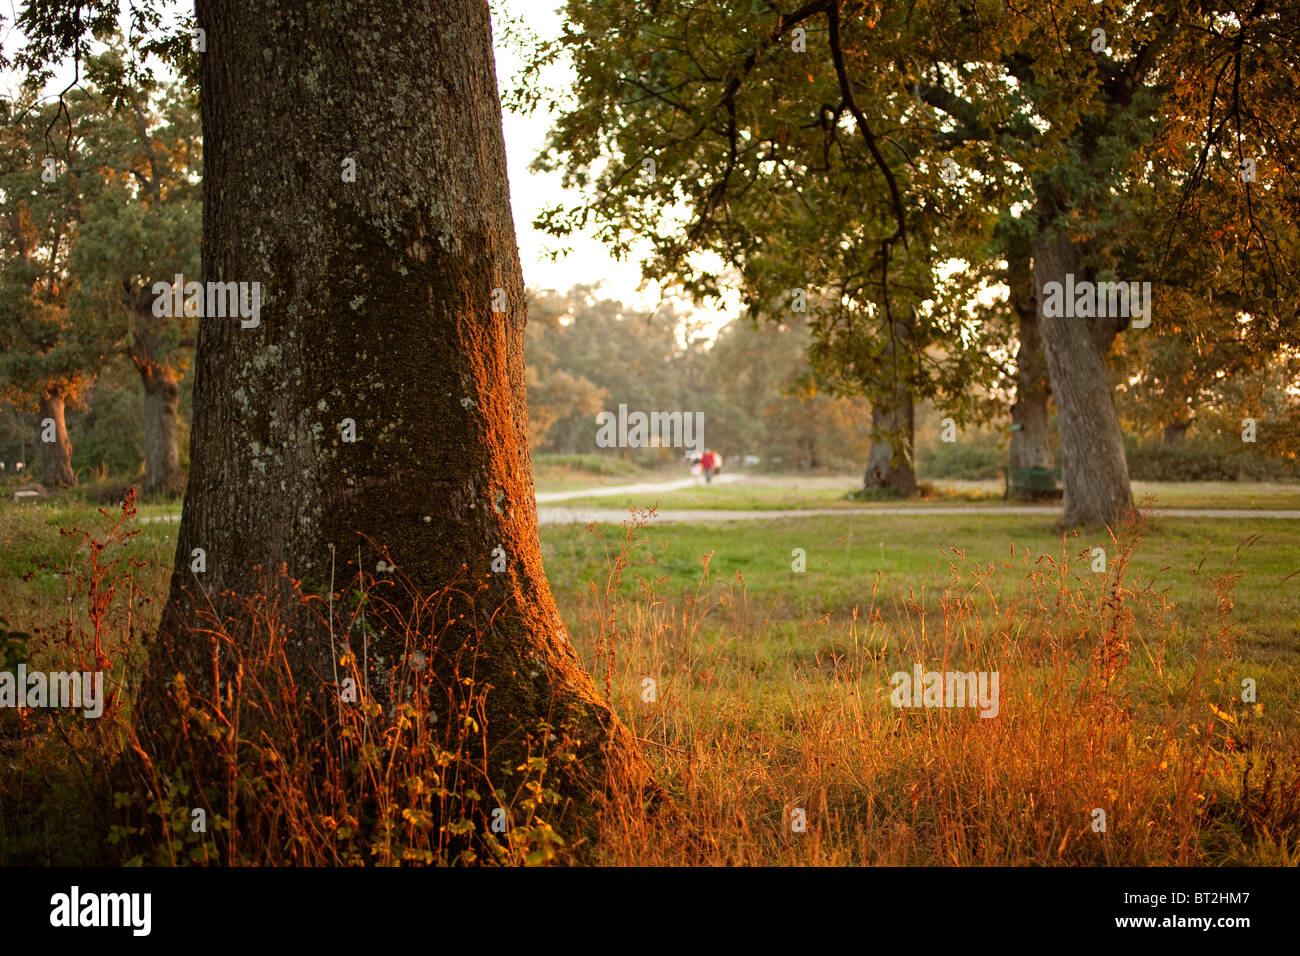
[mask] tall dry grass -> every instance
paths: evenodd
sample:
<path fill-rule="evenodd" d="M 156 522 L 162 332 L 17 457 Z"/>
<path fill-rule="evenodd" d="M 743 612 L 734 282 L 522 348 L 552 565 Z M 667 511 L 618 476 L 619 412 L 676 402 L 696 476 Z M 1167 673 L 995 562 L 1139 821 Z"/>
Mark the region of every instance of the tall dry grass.
<path fill-rule="evenodd" d="M 1131 527 L 1115 542 L 1105 574 L 1091 572 L 1092 553 L 1071 554 L 1066 537 L 1058 554 L 1009 553 L 1007 560 L 980 567 L 953 551 L 950 581 L 940 596 L 869 593 L 854 618 L 836 628 L 827 620 L 807 623 L 792 646 L 766 640 L 741 581 L 712 584 L 706 566 L 697 593 L 673 602 L 647 577 L 633 593 L 617 586 L 639 541 L 633 522 L 612 554 L 607 585 L 590 593 L 573 626 L 621 714 L 650 747 L 674 796 L 671 826 L 660 815 L 631 813 L 610 820 L 599 844 L 603 863 L 664 865 L 823 864 L 917 865 L 1295 863 L 1300 822 L 1300 773 L 1294 741 L 1258 733 L 1255 707 L 1242 702 L 1233 657 L 1232 591 L 1236 575 L 1201 575 L 1198 585 L 1214 592 L 1213 610 L 1189 627 L 1179 621 L 1165 595 L 1128 573 L 1143 528 Z M 890 676 L 919 662 L 928 671 L 999 672 L 1001 709 L 990 720 L 969 709 L 892 707 Z"/>
<path fill-rule="evenodd" d="M 554 774 L 577 750 L 562 729 L 539 723 L 516 767 L 498 766 L 487 746 L 482 689 L 468 663 L 439 661 L 439 638 L 448 626 L 446 595 L 420 595 L 396 575 L 361 572 L 323 595 L 293 594 L 328 630 L 333 651 L 327 672 L 306 674 L 293 661 L 288 609 L 279 597 L 253 596 L 238 634 L 217 618 L 195 621 L 194 639 L 208 642 L 214 667 L 202 687 L 179 685 L 167 745 L 145 739 L 130 717 L 139 674 L 139 568 L 112 556 L 132 532 L 130 499 L 102 534 L 79 533 L 66 615 L 39 634 L 33 662 L 93 664 L 111 673 L 113 710 L 99 723 L 52 712 L 17 713 L 21 771 L 0 787 L 0 838 L 41 828 L 23 861 L 254 865 L 368 865 L 601 863 L 619 865 L 911 865 L 1296 863 L 1300 828 L 1300 773 L 1294 741 L 1259 727 L 1256 708 L 1241 701 L 1232 613 L 1233 571 L 1196 578 L 1216 599 L 1192 620 L 1129 568 L 1143 528 L 1131 526 L 1114 542 L 1106 573 L 1091 573 L 1089 553 L 1072 554 L 1070 537 L 1052 555 L 1009 550 L 1006 560 L 980 565 L 953 551 L 943 593 L 880 593 L 879 582 L 864 581 L 863 603 L 848 620 L 810 619 L 792 631 L 751 602 L 742 580 L 714 582 L 705 557 L 696 591 L 675 596 L 637 564 L 644 514 L 611 538 L 603 577 L 569 608 L 569 627 L 599 686 L 646 748 L 665 794 L 651 805 L 624 779 L 605 780 L 607 799 L 594 840 L 568 832 Z M 890 676 L 920 663 L 926 671 L 997 671 L 1000 691 L 996 718 L 965 708 L 896 708 L 890 701 Z M 377 620 L 399 628 L 401 651 L 382 661 L 370 656 Z"/>

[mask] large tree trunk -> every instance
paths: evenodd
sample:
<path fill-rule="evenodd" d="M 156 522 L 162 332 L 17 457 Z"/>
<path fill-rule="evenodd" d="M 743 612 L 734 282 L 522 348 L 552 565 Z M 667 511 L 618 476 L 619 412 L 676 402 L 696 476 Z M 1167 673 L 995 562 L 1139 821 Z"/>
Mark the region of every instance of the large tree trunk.
<path fill-rule="evenodd" d="M 1017 316 L 1019 344 L 1016 359 L 1016 400 L 1011 408 L 1012 427 L 1009 452 L 1009 468 L 1052 468 L 1048 408 L 1049 386 L 1048 367 L 1040 336 L 1030 257 L 1027 246 L 1021 255 L 1012 254 L 1010 264 L 1010 302 Z"/>
<path fill-rule="evenodd" d="M 201 688 L 214 668 L 206 642 L 188 634 L 207 602 L 239 623 L 241 604 L 229 597 L 265 590 L 259 569 L 279 569 L 317 589 L 346 580 L 344 561 L 362 549 L 372 570 L 380 547 L 422 595 L 451 589 L 447 631 L 439 632 L 431 669 L 444 686 L 455 680 L 449 662 L 469 651 L 477 688 L 487 688 L 484 757 L 494 768 L 522 756 L 524 736 L 545 719 L 556 728 L 571 725 L 582 742 L 578 761 L 551 782 L 578 805 L 605 784 L 604 770 L 644 771 L 638 747 L 597 693 L 565 631 L 542 568 L 528 441 L 523 360 L 525 297 L 510 208 L 488 9 L 484 0 L 365 0 L 349 4 L 285 3 L 274 0 L 198 0 L 197 19 L 206 32 L 201 91 L 205 170 L 203 279 L 262 283 L 260 325 L 244 329 L 239 319 L 203 317 L 198 334 L 190 471 L 170 595 L 150 664 L 140 717 L 146 729 L 159 730 L 162 688 L 177 673 Z M 329 643 L 308 626 L 302 636 L 301 680 L 330 669 Z M 191 574 L 191 553 L 202 548 L 207 570 Z M 488 573 L 498 548 L 505 553 L 505 571 Z M 355 182 L 341 177 L 344 159 L 355 159 Z M 355 422 L 355 443 L 342 440 L 344 419 Z M 402 651 L 372 641 L 371 657 Z"/>
<path fill-rule="evenodd" d="M 1134 511 L 1123 439 L 1115 404 L 1111 374 L 1105 355 L 1118 330 L 1114 320 L 1064 316 L 1043 315 L 1044 287 L 1049 282 L 1065 283 L 1067 273 L 1083 279 L 1079 254 L 1069 239 L 1052 232 L 1050 210 L 1040 211 L 1040 228 L 1033 245 L 1033 269 L 1040 328 L 1050 370 L 1052 391 L 1056 401 L 1062 452 L 1062 476 L 1065 525 L 1072 526 L 1092 524 L 1117 525 Z"/>
<path fill-rule="evenodd" d="M 141 376 L 144 388 L 144 426 L 146 459 L 145 492 L 179 488 L 182 483 L 179 448 L 179 408 L 180 388 L 175 371 L 168 365 L 153 363 L 147 368 L 141 368 Z"/>
<path fill-rule="evenodd" d="M 913 445 L 914 427 L 913 398 L 906 389 L 900 389 L 889 407 L 878 401 L 872 403 L 873 435 L 881 437 L 873 437 L 868 464 L 864 477 L 864 491 L 884 490 L 902 497 L 911 497 L 917 493 L 918 487 L 911 454 Z"/>
<path fill-rule="evenodd" d="M 76 485 L 76 477 L 71 464 L 71 445 L 65 425 L 65 397 L 62 390 L 56 386 L 42 396 L 39 406 L 41 449 L 41 483 L 47 487 L 68 487 Z M 47 434 L 52 434 L 53 441 L 46 441 Z"/>

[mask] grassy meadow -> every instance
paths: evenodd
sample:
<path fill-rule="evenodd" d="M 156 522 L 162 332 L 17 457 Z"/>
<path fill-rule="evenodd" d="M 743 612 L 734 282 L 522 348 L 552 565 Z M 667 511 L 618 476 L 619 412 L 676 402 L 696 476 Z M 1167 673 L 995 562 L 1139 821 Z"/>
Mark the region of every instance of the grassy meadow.
<path fill-rule="evenodd" d="M 661 509 L 756 510 L 894 508 L 958 507 L 971 505 L 990 506 L 1005 504 L 1003 482 L 947 479 L 924 483 L 921 496 L 905 500 L 863 500 L 850 494 L 861 483 L 861 475 L 844 475 L 792 479 L 777 475 L 746 474 L 735 484 L 702 485 L 648 495 L 644 493 L 564 498 L 564 507 L 624 508 L 656 505 Z M 1300 510 L 1300 484 L 1255 482 L 1132 482 L 1135 503 L 1156 508 Z M 539 479 L 537 489 L 575 493 L 589 487 L 616 486 L 632 482 L 681 480 L 689 475 L 680 470 L 671 472 L 657 471 L 650 477 L 602 477 L 583 482 L 571 476 L 553 485 Z"/>
<path fill-rule="evenodd" d="M 549 525 L 542 528 L 543 558 L 564 619 L 592 674 L 645 747 L 669 799 L 649 809 L 632 802 L 605 816 L 599 835 L 580 847 L 525 848 L 521 863 L 581 859 L 634 864 L 1286 864 L 1300 862 L 1300 723 L 1294 714 L 1300 678 L 1300 522 L 1270 519 L 1160 518 L 1111 538 L 1105 531 L 1062 535 L 1048 514 L 836 514 L 808 518 L 650 525 Z M 146 505 L 99 550 L 115 512 L 69 499 L 0 507 L 0 630 L 27 633 L 30 661 L 68 651 L 68 635 L 126 645 L 153 626 L 165 594 L 176 529 L 174 504 Z M 123 710 L 114 721 L 65 721 L 39 714 L 0 722 L 0 863 L 122 862 L 110 835 L 108 806 L 85 811 L 99 797 L 87 752 L 105 761 L 129 742 Z M 999 715 L 986 720 L 970 709 L 893 707 L 891 674 L 923 670 L 998 672 Z M 708 493 L 736 508 L 790 497 L 774 484 L 674 491 L 692 502 Z M 1245 495 L 1215 499 L 1220 508 L 1263 499 L 1284 507 L 1289 493 L 1246 488 Z M 110 676 L 128 695 L 134 655 L 123 653 Z"/>

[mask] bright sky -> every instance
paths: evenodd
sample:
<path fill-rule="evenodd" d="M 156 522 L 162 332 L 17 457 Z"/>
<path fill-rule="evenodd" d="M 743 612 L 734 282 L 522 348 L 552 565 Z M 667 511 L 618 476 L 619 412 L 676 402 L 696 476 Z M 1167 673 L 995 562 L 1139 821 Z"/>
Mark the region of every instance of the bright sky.
<path fill-rule="evenodd" d="M 646 311 L 654 310 L 661 301 L 661 290 L 653 284 L 643 290 L 639 260 L 616 261 L 590 231 L 560 241 L 533 228 L 532 223 L 543 207 L 562 201 L 577 201 L 577 194 L 561 189 L 561 174 L 532 173 L 528 167 L 542 148 L 551 123 L 549 115 L 539 112 L 530 117 L 506 112 L 502 118 L 515 226 L 525 281 L 529 287 L 563 292 L 578 284 L 602 283 L 601 294 Z M 493 0 L 493 9 L 520 18 L 528 29 L 543 39 L 559 36 L 564 19 L 557 0 Z M 522 64 L 517 54 L 503 43 L 499 26 L 495 31 L 497 86 L 505 91 Z M 703 306 L 693 307 L 695 319 L 704 321 L 710 337 L 739 311 L 739 295 L 731 296 L 723 311 Z M 562 90 L 571 83 L 571 73 L 567 68 L 555 67 L 543 79 L 549 89 Z M 570 253 L 551 262 L 550 252 L 571 247 Z M 677 307 L 685 312 L 689 304 L 682 302 Z"/>
<path fill-rule="evenodd" d="M 616 261 L 610 257 L 604 245 L 587 235 L 562 242 L 533 229 L 532 222 L 543 207 L 576 195 L 562 190 L 560 173 L 533 173 L 527 169 L 542 147 L 551 124 L 549 116 L 541 113 L 528 116 L 507 112 L 502 115 L 514 219 L 526 283 L 530 286 L 565 291 L 573 285 L 605 279 L 611 295 L 631 302 L 641 281 L 638 263 Z M 544 5 L 558 0 L 499 0 L 493 5 L 523 19 L 528 28 L 544 39 L 559 35 L 563 16 Z M 497 84 L 504 93 L 523 64 L 518 56 L 502 42 L 501 29 L 495 29 Z M 554 69 L 546 78 L 547 86 L 559 90 L 567 83 L 568 70 Z M 548 251 L 572 245 L 574 252 L 552 264 L 548 259 Z"/>

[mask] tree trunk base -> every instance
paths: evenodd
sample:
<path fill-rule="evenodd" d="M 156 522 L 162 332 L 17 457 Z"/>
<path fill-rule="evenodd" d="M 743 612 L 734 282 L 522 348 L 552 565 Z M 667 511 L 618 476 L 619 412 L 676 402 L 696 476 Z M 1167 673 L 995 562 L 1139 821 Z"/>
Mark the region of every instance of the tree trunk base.
<path fill-rule="evenodd" d="M 872 405 L 873 437 L 868 464 L 863 481 L 863 493 L 868 496 L 883 494 L 905 499 L 915 496 L 919 489 L 911 457 L 914 433 L 913 403 L 910 393 L 903 392 L 898 395 L 895 407 L 886 408 L 877 403 Z"/>
<path fill-rule="evenodd" d="M 39 407 L 41 451 L 41 483 L 48 488 L 65 488 L 74 486 L 78 483 L 71 464 L 71 446 L 65 423 L 65 395 L 61 389 L 54 388 L 42 396 Z"/>

